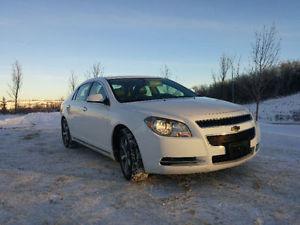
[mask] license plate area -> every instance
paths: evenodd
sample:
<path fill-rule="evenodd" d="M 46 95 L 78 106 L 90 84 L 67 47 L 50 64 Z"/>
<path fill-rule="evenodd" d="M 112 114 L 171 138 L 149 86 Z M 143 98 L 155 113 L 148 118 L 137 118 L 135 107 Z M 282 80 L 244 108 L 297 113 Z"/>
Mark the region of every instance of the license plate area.
<path fill-rule="evenodd" d="M 250 141 L 247 140 L 245 141 L 230 143 L 229 142 L 228 146 L 225 146 L 226 151 L 225 149 L 226 154 L 230 159 L 231 160 L 237 159 L 242 157 L 250 153 Z"/>
<path fill-rule="evenodd" d="M 230 161 L 238 159 L 243 157 L 251 153 L 250 141 L 248 140 L 244 140 L 246 141 L 241 141 L 237 142 L 229 143 L 225 145 L 225 155 L 221 155 L 213 156 L 212 160 L 214 164 L 215 163 L 226 161 Z"/>
<path fill-rule="evenodd" d="M 229 143 L 227 147 L 226 146 L 226 151 L 227 149 L 229 153 L 234 152 L 241 152 L 247 150 L 251 149 L 250 148 L 250 141 L 246 140 L 246 141 L 235 142 L 233 143 Z"/>

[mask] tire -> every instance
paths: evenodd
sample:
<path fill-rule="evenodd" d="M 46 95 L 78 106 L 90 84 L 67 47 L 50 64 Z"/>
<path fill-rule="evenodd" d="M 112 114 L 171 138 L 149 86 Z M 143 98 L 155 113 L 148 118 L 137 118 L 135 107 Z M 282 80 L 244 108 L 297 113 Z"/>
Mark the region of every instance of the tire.
<path fill-rule="evenodd" d="M 62 139 L 63 143 L 66 148 L 73 148 L 75 147 L 75 143 L 72 139 L 69 128 L 68 124 L 65 118 L 62 118 L 61 125 L 61 129 Z"/>
<path fill-rule="evenodd" d="M 145 180 L 148 176 L 147 172 L 145 174 L 144 168 L 138 146 L 136 141 L 133 135 L 128 128 L 123 128 L 120 132 L 119 138 L 118 145 L 119 160 L 122 172 L 124 176 L 127 180 L 136 181 L 140 181 Z"/>

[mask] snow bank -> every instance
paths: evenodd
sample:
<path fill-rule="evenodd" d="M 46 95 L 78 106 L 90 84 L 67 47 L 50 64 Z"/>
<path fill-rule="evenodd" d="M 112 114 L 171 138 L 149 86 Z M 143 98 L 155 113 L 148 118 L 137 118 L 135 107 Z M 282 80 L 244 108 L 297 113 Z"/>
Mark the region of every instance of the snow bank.
<path fill-rule="evenodd" d="M 299 122 L 300 124 L 300 93 L 299 93 L 292 95 L 275 99 L 272 99 L 261 102 L 259 112 L 259 120 L 261 121 L 272 122 Z M 250 105 L 245 105 L 254 115 L 255 109 L 255 104 L 248 104 Z"/>
<path fill-rule="evenodd" d="M 0 115 L 0 128 L 17 128 L 34 126 L 38 128 L 58 128 L 60 124 L 60 113 L 58 112 L 46 113 L 39 112 L 41 113 L 31 113 L 23 115 L 18 114 L 14 115 Z"/>

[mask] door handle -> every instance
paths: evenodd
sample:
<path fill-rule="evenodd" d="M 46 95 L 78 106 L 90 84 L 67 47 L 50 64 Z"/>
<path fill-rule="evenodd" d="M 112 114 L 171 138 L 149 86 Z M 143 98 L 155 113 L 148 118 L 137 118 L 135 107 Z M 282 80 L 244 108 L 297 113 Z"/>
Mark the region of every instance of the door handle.
<path fill-rule="evenodd" d="M 83 107 L 82 110 L 82 111 L 86 112 L 84 111 L 87 111 L 87 107 Z"/>

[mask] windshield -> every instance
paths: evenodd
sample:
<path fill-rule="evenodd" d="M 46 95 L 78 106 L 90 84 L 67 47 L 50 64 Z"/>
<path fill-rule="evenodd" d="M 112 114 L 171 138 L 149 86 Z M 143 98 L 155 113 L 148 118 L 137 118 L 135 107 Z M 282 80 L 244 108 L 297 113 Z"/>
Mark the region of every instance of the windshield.
<path fill-rule="evenodd" d="M 144 101 L 148 100 L 161 99 L 180 98 L 191 97 L 196 97 L 196 94 L 190 90 L 175 82 L 168 79 L 158 78 L 121 78 L 119 79 L 108 79 L 111 88 L 117 100 L 122 103 L 125 102 Z"/>

